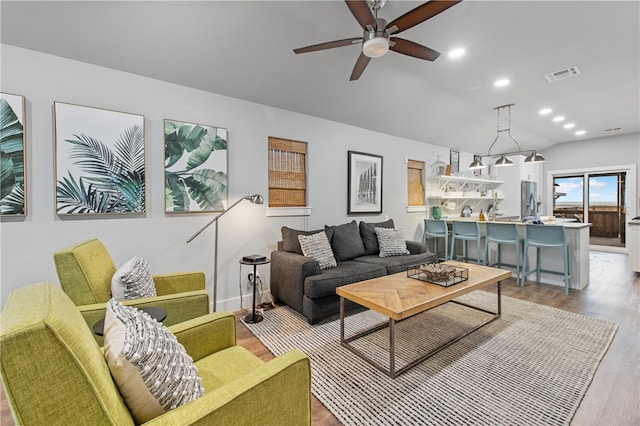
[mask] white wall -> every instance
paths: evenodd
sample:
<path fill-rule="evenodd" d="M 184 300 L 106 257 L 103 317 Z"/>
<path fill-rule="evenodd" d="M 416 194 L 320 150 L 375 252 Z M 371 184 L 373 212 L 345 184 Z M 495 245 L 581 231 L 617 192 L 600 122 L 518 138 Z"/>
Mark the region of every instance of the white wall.
<path fill-rule="evenodd" d="M 168 118 L 227 128 L 229 132 L 229 204 L 250 193 L 267 194 L 267 137 L 272 136 L 309 142 L 308 183 L 308 204 L 314 208 L 310 217 L 265 217 L 265 207 L 243 202 L 220 221 L 218 289 L 218 309 L 237 309 L 240 305 L 238 285 L 239 271 L 238 260 L 245 254 L 270 254 L 279 239 L 281 226 L 312 229 L 320 228 L 325 224 L 340 224 L 353 219 L 375 221 L 391 217 L 410 239 L 421 239 L 423 213 L 406 213 L 406 157 L 431 164 L 438 154 L 448 161 L 449 149 L 387 135 L 117 71 L 2 44 L 0 90 L 25 96 L 27 108 L 27 176 L 28 216 L 21 218 L 3 218 L 0 226 L 1 306 L 11 290 L 30 283 L 45 280 L 58 282 L 52 257 L 53 251 L 90 238 L 99 238 L 105 243 L 117 266 L 138 253 L 148 261 L 153 273 L 187 270 L 204 270 L 207 276 L 207 287 L 211 292 L 213 267 L 213 226 L 188 245 L 186 239 L 211 219 L 214 214 L 168 215 L 164 213 L 163 119 Z M 54 100 L 144 115 L 146 128 L 147 194 L 147 213 L 137 217 L 58 217 L 54 207 L 55 175 L 52 107 Z M 355 150 L 383 156 L 383 215 L 347 217 L 347 150 Z M 269 267 L 260 269 L 268 278 Z"/>

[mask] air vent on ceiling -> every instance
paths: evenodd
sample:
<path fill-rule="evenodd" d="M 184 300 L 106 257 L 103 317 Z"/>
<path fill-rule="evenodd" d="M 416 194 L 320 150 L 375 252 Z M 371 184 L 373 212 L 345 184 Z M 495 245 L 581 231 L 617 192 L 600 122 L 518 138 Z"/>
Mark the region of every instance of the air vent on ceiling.
<path fill-rule="evenodd" d="M 546 74 L 545 78 L 551 83 L 561 80 L 579 75 L 580 71 L 577 66 L 572 66 L 552 73 Z"/>

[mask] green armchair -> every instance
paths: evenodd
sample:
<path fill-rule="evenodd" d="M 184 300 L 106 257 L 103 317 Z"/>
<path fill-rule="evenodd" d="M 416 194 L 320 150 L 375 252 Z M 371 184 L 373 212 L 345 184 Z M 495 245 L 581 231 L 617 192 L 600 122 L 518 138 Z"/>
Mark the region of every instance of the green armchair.
<path fill-rule="evenodd" d="M 116 271 L 112 258 L 102 242 L 97 239 L 92 239 L 55 252 L 54 260 L 58 276 L 62 289 L 77 306 L 89 327 L 90 327 L 105 316 L 105 303 L 111 298 L 111 280 Z M 180 323 L 209 313 L 209 299 L 205 287 L 205 277 L 203 272 L 185 272 L 153 276 L 157 296 L 148 298 L 123 301 L 124 305 L 131 305 L 139 308 L 150 306 L 162 307 L 166 310 L 167 316 L 163 323 L 169 325 Z M 102 337 L 95 336 L 98 343 L 102 345 Z"/>
<path fill-rule="evenodd" d="M 134 425 L 134 421 L 125 405 L 113 380 L 101 349 L 93 338 L 78 309 L 60 288 L 50 283 L 38 283 L 19 288 L 10 294 L 0 319 L 1 375 L 15 423 L 27 425 Z M 310 361 L 302 352 L 295 350 L 265 362 L 236 344 L 236 320 L 233 314 L 220 312 L 210 314 L 169 327 L 183 345 L 196 364 L 205 392 L 204 396 L 144 423 L 150 425 L 254 425 L 258 424 L 291 425 L 309 425 L 311 421 Z"/>

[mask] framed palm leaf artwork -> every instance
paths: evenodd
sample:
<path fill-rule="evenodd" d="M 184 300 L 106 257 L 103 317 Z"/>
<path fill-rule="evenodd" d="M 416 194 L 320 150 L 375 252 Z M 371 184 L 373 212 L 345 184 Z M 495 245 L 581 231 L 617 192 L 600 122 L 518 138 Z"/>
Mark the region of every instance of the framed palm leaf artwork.
<path fill-rule="evenodd" d="M 228 131 L 223 128 L 165 119 L 164 124 L 165 170 L 165 209 L 166 213 L 205 212 L 223 211 L 227 200 L 228 150 Z"/>
<path fill-rule="evenodd" d="M 144 116 L 140 115 L 58 102 L 54 102 L 55 130 L 56 201 L 56 210 L 59 215 L 128 214 L 145 212 L 145 157 Z"/>
<path fill-rule="evenodd" d="M 26 175 L 25 170 L 26 154 L 25 119 L 25 101 L 23 96 L 4 93 L 0 93 L 0 216 L 22 216 L 27 214 L 26 191 Z"/>

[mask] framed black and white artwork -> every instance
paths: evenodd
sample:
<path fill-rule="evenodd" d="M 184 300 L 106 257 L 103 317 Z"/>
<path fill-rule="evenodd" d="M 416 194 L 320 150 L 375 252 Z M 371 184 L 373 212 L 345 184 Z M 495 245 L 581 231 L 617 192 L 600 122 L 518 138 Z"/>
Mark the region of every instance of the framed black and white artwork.
<path fill-rule="evenodd" d="M 352 151 L 348 151 L 348 214 L 371 213 L 382 213 L 382 200 L 383 156 Z"/>

